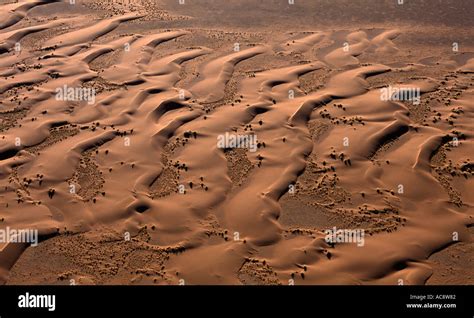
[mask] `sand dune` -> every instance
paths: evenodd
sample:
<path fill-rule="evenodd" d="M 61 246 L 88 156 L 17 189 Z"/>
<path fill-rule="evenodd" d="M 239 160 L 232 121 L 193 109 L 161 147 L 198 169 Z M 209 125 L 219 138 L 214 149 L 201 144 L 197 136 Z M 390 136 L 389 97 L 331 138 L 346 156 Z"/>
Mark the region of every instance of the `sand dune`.
<path fill-rule="evenodd" d="M 426 284 L 432 276 L 440 283 L 446 283 L 435 274 L 447 265 L 430 257 L 464 245 L 472 258 L 473 188 L 474 50 L 473 42 L 463 41 L 459 51 L 451 51 L 457 36 L 442 33 L 430 19 L 413 28 L 411 10 L 404 22 L 383 25 L 378 15 L 359 8 L 353 14 L 366 17 L 364 24 L 330 28 L 300 19 L 315 3 L 301 1 L 291 22 L 282 18 L 276 7 L 246 12 L 238 1 L 229 1 L 227 9 L 239 15 L 259 13 L 267 24 L 252 20 L 248 27 L 236 28 L 234 18 L 223 21 L 221 29 L 206 18 L 196 4 L 180 6 L 164 1 L 156 2 L 167 18 L 152 20 L 148 2 L 78 2 L 70 13 L 63 2 L 31 0 L 0 5 L 0 229 L 38 229 L 41 241 L 37 247 L 11 242 L 0 243 L 0 282 L 4 284 L 68 284 L 71 278 L 80 284 Z M 365 231 L 363 245 L 327 242 L 325 230 L 334 228 Z M 256 138 L 255 147 L 220 147 L 218 140 L 227 134 Z M 355 4 L 336 0 L 344 18 Z M 327 15 L 334 15 L 327 1 L 320 1 Z M 218 10 L 221 5 L 211 0 L 209 10 Z M 430 40 L 443 37 L 445 47 Z M 449 22 L 450 8 L 441 19 Z M 114 14 L 119 5 L 124 14 Z M 460 283 L 472 283 L 470 276 Z M 388 12 L 400 9 L 389 5 Z M 281 26 L 271 25 L 281 18 Z M 459 6 L 474 7 L 463 1 Z"/>

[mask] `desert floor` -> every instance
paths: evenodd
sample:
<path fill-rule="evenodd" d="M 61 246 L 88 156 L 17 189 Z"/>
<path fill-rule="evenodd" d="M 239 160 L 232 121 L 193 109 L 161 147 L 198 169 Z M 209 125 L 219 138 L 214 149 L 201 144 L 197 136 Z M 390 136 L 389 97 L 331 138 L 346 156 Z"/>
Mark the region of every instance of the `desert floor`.
<path fill-rule="evenodd" d="M 0 228 L 38 229 L 41 241 L 36 247 L 18 243 L 0 243 L 0 284 L 256 284 L 474 284 L 473 206 L 474 174 L 474 4 L 470 0 L 414 1 L 325 0 L 305 1 L 265 0 L 261 1 L 161 0 L 77 0 L 73 3 L 50 0 L 2 1 L 0 7 Z M 325 230 L 334 229 L 365 230 L 364 244 L 326 242 Z M 218 146 L 217 139 L 226 133 L 257 138 L 256 150 Z M 380 98 L 387 87 L 421 92 L 420 102 Z M 58 98 L 57 91 L 67 87 L 94 90 L 94 101 Z"/>

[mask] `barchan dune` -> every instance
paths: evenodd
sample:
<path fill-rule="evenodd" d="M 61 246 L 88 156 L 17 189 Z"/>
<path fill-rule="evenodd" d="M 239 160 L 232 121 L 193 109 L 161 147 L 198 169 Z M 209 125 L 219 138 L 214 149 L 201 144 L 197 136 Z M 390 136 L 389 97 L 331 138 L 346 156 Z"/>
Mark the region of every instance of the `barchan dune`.
<path fill-rule="evenodd" d="M 0 11 L 0 229 L 27 230 L 38 235 L 39 242 L 0 241 L 0 284 L 298 284 L 473 284 L 474 155 L 474 3 L 469 0 L 422 1 L 316 0 L 264 0 L 260 1 L 162 0 L 31 0 L 17 1 L 1 0 Z"/>

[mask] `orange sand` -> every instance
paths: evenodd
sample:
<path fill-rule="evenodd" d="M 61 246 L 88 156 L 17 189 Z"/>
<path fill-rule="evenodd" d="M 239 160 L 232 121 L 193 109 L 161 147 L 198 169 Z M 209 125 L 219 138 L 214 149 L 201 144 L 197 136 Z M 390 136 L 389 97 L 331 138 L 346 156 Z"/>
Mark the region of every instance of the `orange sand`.
<path fill-rule="evenodd" d="M 181 6 L 171 1 L 77 1 L 76 5 L 50 0 L 29 0 L 0 5 L 0 228 L 37 229 L 43 241 L 36 247 L 15 243 L 0 244 L 0 282 L 8 284 L 154 284 L 412 284 L 437 283 L 474 283 L 472 267 L 473 179 L 474 127 L 474 49 L 472 26 L 462 27 L 462 16 L 454 20 L 449 9 L 433 6 L 418 22 L 416 12 L 427 12 L 425 6 L 406 7 L 408 19 L 390 23 L 381 18 L 383 10 L 404 15 L 394 4 L 370 8 L 372 1 L 321 1 L 326 13 L 316 12 L 315 1 L 301 1 L 295 8 L 267 0 L 268 7 L 233 1 L 201 7 L 194 3 Z M 257 134 L 259 149 L 254 153 L 241 149 L 218 149 L 216 139 L 224 133 Z M 333 228 L 366 230 L 365 244 L 327 244 L 323 230 Z M 422 95 L 419 106 L 409 101 L 381 100 L 381 87 L 419 88 Z M 65 86 L 95 88 L 95 102 L 56 100 L 56 89 Z M 469 17 L 474 5 L 463 0 L 452 4 Z M 459 52 L 452 51 L 452 42 L 459 42 Z M 437 18 L 445 22 L 446 28 L 436 26 Z M 328 23 L 315 21 L 311 12 Z"/>

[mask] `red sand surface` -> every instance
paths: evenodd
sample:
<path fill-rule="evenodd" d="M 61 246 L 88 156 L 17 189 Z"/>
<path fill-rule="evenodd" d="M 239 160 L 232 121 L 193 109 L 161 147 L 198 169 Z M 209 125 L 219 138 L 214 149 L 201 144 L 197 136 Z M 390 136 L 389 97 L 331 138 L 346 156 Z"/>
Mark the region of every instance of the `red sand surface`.
<path fill-rule="evenodd" d="M 36 247 L 14 242 L 0 242 L 0 282 L 4 284 L 452 284 L 473 284 L 474 164 L 474 36 L 473 1 L 410 1 L 398 6 L 397 1 L 339 0 L 297 1 L 293 6 L 284 1 L 185 1 L 185 5 L 169 0 L 102 1 L 78 0 L 73 4 L 51 0 L 0 1 L 0 229 L 37 229 L 41 242 Z M 245 148 L 219 147 L 217 140 L 227 133 L 242 136 L 256 136 L 258 144 L 254 153 Z M 364 232 L 364 243 L 327 242 L 325 230 L 333 228 Z M 419 91 L 419 104 L 410 99 L 382 99 L 383 89 Z M 76 95 L 58 97 L 58 91 L 67 93 L 67 87 L 93 93 L 93 99 L 83 101 Z"/>

